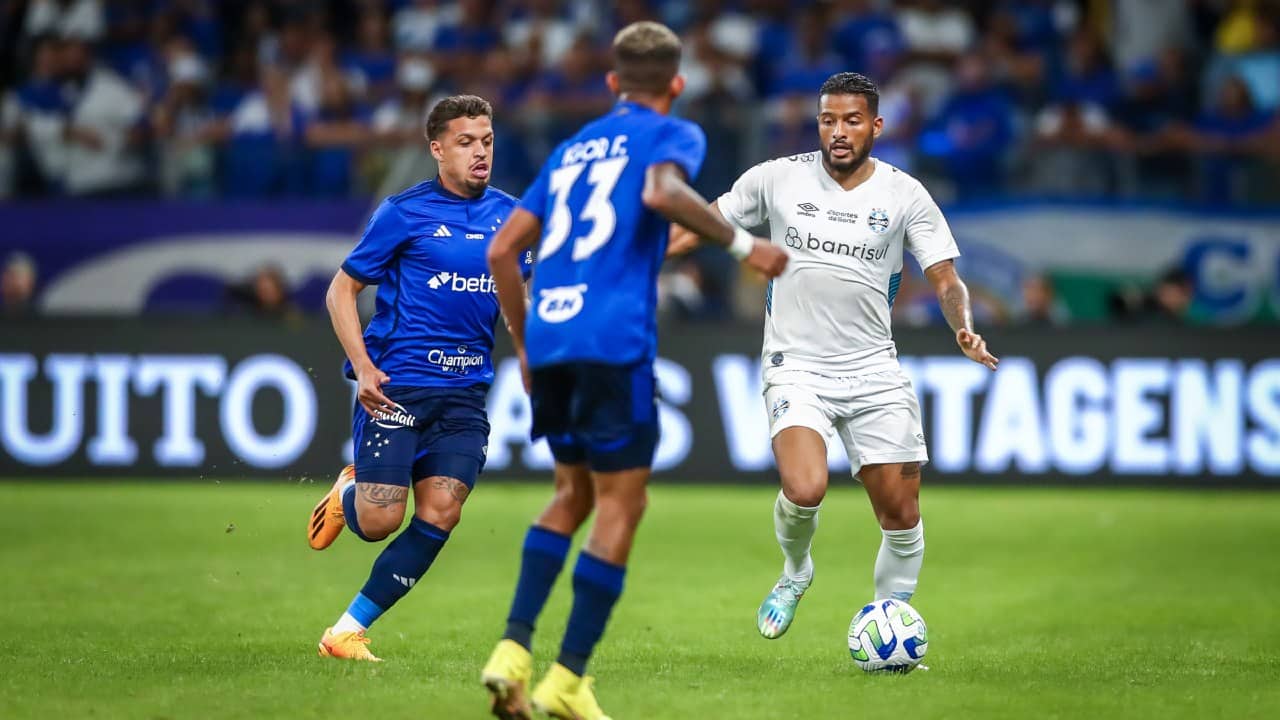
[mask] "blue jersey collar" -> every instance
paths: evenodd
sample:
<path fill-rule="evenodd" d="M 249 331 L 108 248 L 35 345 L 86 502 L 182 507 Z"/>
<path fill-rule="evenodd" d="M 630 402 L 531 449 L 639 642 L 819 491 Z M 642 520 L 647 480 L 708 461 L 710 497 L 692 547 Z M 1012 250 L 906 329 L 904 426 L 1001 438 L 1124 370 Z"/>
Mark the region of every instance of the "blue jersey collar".
<path fill-rule="evenodd" d="M 655 113 L 656 111 L 649 107 L 640 103 L 628 100 L 619 100 L 615 105 L 613 113 L 616 113 L 624 109 L 635 112 L 640 112 Z"/>
<path fill-rule="evenodd" d="M 456 194 L 445 187 L 439 180 L 439 176 L 429 181 L 437 193 L 446 198 L 463 202 L 482 199 L 487 193 L 489 188 L 486 186 L 485 190 L 478 196 L 470 198 Z"/>

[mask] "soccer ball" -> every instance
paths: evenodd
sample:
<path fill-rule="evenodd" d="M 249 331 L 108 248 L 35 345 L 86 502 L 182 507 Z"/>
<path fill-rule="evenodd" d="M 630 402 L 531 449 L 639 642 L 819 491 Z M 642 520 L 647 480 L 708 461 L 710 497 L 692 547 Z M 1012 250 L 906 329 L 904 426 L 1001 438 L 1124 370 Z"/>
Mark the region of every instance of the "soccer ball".
<path fill-rule="evenodd" d="M 927 630 L 923 617 L 906 602 L 893 599 L 882 599 L 865 605 L 852 620 L 848 634 L 849 650 L 855 664 L 865 672 L 884 672 L 909 673 L 919 665 L 927 650 Z"/>

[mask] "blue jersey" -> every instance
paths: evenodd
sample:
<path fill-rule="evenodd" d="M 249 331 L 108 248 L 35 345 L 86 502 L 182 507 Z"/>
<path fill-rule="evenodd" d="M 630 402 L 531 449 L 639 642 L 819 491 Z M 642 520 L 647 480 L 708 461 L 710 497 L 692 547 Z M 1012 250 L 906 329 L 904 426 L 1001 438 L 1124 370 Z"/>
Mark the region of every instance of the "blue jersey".
<path fill-rule="evenodd" d="M 526 347 L 531 368 L 578 361 L 623 365 L 653 359 L 656 353 L 656 279 L 665 256 L 669 224 L 640 202 L 647 167 L 673 161 L 693 180 L 705 156 L 706 140 L 701 128 L 690 122 L 664 115 L 636 103 L 619 102 L 610 113 L 589 123 L 552 153 L 519 205 L 544 222 L 533 281 L 533 310 L 526 324 Z"/>
<path fill-rule="evenodd" d="M 365 344 L 375 365 L 390 377 L 390 385 L 416 387 L 467 386 L 493 382 L 492 353 L 495 323 L 500 313 L 495 284 L 487 270 L 487 244 L 517 202 L 513 197 L 493 187 L 474 199 L 455 195 L 431 179 L 383 201 L 369 221 L 361 239 L 341 266 L 349 276 L 369 285 L 378 285 L 375 314 L 364 333 Z M 523 258 L 526 278 L 532 267 L 531 254 Z M 349 361 L 344 368 L 349 378 L 354 376 Z"/>

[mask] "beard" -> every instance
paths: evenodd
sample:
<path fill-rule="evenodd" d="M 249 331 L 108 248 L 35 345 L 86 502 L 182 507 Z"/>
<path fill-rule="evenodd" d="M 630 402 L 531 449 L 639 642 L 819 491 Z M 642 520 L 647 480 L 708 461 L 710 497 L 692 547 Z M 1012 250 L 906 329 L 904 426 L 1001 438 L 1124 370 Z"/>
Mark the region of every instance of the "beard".
<path fill-rule="evenodd" d="M 824 162 L 828 167 L 837 172 L 846 173 L 854 171 L 866 161 L 870 154 L 872 147 L 872 143 L 868 142 L 861 149 L 850 142 L 847 146 L 851 151 L 849 157 L 838 159 L 833 157 L 831 146 L 822 147 L 821 151 Z"/>

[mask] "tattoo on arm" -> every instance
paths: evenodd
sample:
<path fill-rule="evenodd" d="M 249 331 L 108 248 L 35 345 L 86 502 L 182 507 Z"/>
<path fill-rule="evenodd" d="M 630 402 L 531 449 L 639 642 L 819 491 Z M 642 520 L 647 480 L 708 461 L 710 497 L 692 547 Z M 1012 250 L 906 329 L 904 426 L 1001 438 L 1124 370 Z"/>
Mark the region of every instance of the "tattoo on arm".
<path fill-rule="evenodd" d="M 454 478 L 439 476 L 432 480 L 432 488 L 446 491 L 460 504 L 464 503 L 469 494 L 470 490 L 465 483 Z"/>
<path fill-rule="evenodd" d="M 941 288 L 939 295 L 940 306 L 944 316 L 953 331 L 957 331 L 963 328 L 972 329 L 972 314 L 969 293 L 964 283 L 957 277 L 954 281 Z"/>
<path fill-rule="evenodd" d="M 406 505 L 409 488 L 393 485 L 366 483 L 356 483 L 358 497 L 365 502 L 375 506 L 384 508 L 396 505 Z"/>

